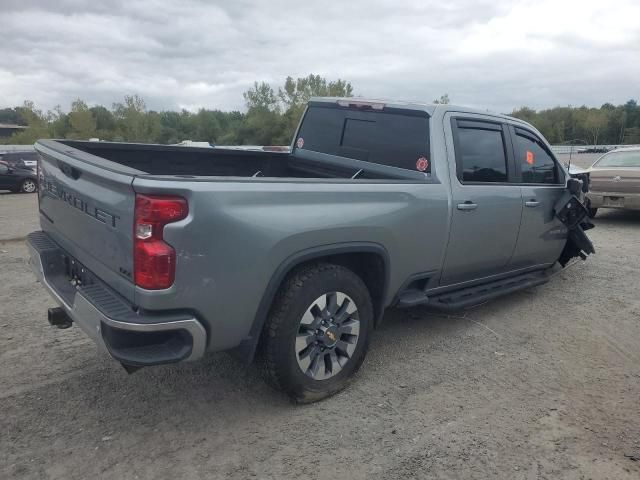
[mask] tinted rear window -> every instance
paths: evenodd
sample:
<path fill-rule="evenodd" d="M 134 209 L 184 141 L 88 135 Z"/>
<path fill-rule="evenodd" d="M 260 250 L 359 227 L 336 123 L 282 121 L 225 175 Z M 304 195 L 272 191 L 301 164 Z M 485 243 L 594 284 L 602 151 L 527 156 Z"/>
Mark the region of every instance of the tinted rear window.
<path fill-rule="evenodd" d="M 464 182 L 504 182 L 508 180 L 504 136 L 501 128 L 492 124 L 485 124 L 481 122 L 465 122 L 470 126 L 464 127 L 459 124 L 457 128 L 456 155 L 458 175 L 459 179 Z"/>
<path fill-rule="evenodd" d="M 328 106 L 310 106 L 305 116 L 296 141 L 297 146 L 301 144 L 303 149 L 385 165 L 406 169 L 416 170 L 418 160 L 422 158 L 428 159 L 429 149 L 428 117 L 425 112 L 415 111 L 400 111 L 391 113 L 384 111 L 366 111 Z M 426 170 L 420 170 L 430 172 L 430 162 L 426 162 Z"/>

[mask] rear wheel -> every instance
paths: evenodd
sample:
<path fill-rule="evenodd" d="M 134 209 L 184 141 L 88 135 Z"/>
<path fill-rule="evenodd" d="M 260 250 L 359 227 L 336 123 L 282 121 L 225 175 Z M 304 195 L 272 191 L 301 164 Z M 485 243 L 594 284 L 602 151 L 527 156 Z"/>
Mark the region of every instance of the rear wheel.
<path fill-rule="evenodd" d="M 373 325 L 373 309 L 370 295 L 363 281 L 352 271 L 344 267 L 331 264 L 317 264 L 297 271 L 287 279 L 277 297 L 265 327 L 262 343 L 265 370 L 268 381 L 300 403 L 309 403 L 323 399 L 343 389 L 362 363 L 367 352 L 370 333 Z"/>
<path fill-rule="evenodd" d="M 37 186 L 34 180 L 30 179 L 26 179 L 21 183 L 20 190 L 21 192 L 26 193 L 33 193 L 37 190 Z"/>

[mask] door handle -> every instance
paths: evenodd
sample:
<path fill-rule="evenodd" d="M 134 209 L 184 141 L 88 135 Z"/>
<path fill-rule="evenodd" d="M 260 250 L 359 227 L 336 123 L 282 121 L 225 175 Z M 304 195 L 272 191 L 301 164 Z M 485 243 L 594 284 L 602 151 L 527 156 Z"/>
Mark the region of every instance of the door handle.
<path fill-rule="evenodd" d="M 536 207 L 540 205 L 540 202 L 534 199 L 530 199 L 532 200 L 525 201 L 525 206 L 528 207 L 532 208 Z"/>
<path fill-rule="evenodd" d="M 467 211 L 471 210 L 475 210 L 478 206 L 477 204 L 472 202 L 468 200 L 463 203 L 461 203 L 457 204 L 457 209 L 460 210 Z"/>

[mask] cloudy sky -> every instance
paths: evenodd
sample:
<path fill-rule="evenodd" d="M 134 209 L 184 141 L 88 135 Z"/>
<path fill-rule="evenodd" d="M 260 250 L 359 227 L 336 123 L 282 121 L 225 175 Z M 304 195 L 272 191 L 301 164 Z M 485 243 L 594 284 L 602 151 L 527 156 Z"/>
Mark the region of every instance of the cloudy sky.
<path fill-rule="evenodd" d="M 66 110 L 75 97 L 109 106 L 126 94 L 139 93 L 153 109 L 201 108 L 243 109 L 242 93 L 256 80 L 280 85 L 286 76 L 305 76 L 310 73 L 350 80 L 359 96 L 429 101 L 447 92 L 454 103 L 506 112 L 523 105 L 539 108 L 569 104 L 598 106 L 605 102 L 622 103 L 631 98 L 640 99 L 640 0 L 544 0 L 524 1 L 482 0 L 412 1 L 353 0 L 347 1 L 169 0 L 0 0 L 0 107 L 17 105 L 30 98 L 43 110 L 59 104 Z"/>

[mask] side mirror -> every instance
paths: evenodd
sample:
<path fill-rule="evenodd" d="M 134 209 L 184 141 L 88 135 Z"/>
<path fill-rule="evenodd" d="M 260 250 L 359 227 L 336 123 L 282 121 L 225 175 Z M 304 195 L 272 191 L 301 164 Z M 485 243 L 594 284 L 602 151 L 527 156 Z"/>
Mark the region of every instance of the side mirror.
<path fill-rule="evenodd" d="M 567 187 L 569 192 L 573 195 L 578 195 L 581 191 L 583 182 L 580 180 L 574 178 L 570 178 L 567 182 Z"/>

